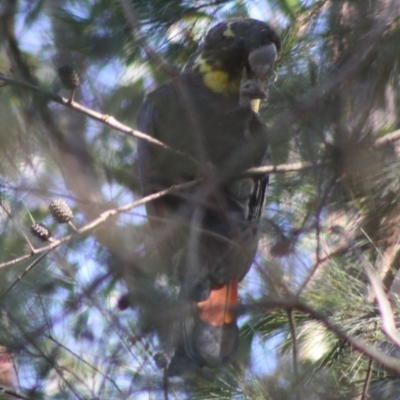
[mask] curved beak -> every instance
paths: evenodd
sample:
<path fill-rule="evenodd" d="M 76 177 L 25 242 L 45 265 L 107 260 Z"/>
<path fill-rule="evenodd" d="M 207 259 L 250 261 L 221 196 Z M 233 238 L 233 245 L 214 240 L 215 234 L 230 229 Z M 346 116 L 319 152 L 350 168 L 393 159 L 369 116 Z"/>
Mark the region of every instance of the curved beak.
<path fill-rule="evenodd" d="M 254 89 L 251 95 L 251 99 L 264 99 L 266 98 L 266 94 L 264 89 L 259 83 Z"/>
<path fill-rule="evenodd" d="M 261 47 L 254 50 L 250 52 L 248 59 L 251 70 L 257 79 L 262 79 L 266 77 L 268 73 L 272 68 L 277 57 L 277 49 L 274 43 L 269 44 Z"/>

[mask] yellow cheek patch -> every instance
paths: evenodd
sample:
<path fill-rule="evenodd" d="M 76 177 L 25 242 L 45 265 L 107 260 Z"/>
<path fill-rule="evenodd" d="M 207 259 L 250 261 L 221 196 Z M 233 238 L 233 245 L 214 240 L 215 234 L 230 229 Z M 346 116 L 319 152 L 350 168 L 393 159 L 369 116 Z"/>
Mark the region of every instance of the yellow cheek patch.
<path fill-rule="evenodd" d="M 203 74 L 212 71 L 213 68 L 212 67 L 208 60 L 203 58 L 200 54 L 196 59 L 194 63 L 195 66 L 198 71 Z"/>
<path fill-rule="evenodd" d="M 220 63 L 215 63 L 215 65 L 210 65 L 207 60 L 199 56 L 195 61 L 195 69 L 199 71 L 203 77 L 203 81 L 206 86 L 211 90 L 217 93 L 226 94 L 234 94 L 239 92 L 240 79 L 231 79 L 228 74 L 222 70 L 218 69 Z"/>
<path fill-rule="evenodd" d="M 240 81 L 236 80 L 232 81 L 227 73 L 219 70 L 214 71 L 210 71 L 203 74 L 203 81 L 206 86 L 213 91 L 219 93 L 225 93 L 230 94 L 237 93 L 239 90 Z"/>

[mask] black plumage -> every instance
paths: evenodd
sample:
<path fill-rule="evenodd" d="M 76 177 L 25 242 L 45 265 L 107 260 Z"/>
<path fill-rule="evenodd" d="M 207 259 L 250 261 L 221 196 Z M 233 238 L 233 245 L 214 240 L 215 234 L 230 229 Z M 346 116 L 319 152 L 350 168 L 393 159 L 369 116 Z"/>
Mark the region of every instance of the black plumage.
<path fill-rule="evenodd" d="M 266 23 L 250 19 L 224 21 L 211 30 L 180 76 L 150 93 L 138 113 L 137 128 L 177 150 L 190 156 L 196 162 L 143 140 L 139 140 L 138 153 L 141 185 L 145 196 L 179 183 L 200 179 L 199 183 L 188 189 L 165 196 L 146 205 L 155 243 L 163 262 L 163 272 L 170 276 L 176 276 L 181 286 L 180 299 L 192 303 L 192 311 L 183 317 L 180 324 L 181 337 L 177 339 L 176 350 L 170 366 L 170 374 L 179 373 L 186 364 L 219 366 L 231 361 L 235 354 L 238 342 L 238 333 L 234 308 L 237 304 L 237 284 L 245 276 L 252 264 L 258 244 L 257 227 L 263 208 L 267 177 L 243 177 L 243 170 L 268 163 L 268 130 L 261 118 L 251 107 L 251 99 L 266 97 L 256 82 L 265 79 L 274 62 L 280 43 L 277 34 Z M 242 76 L 255 81 L 249 85 Z"/>

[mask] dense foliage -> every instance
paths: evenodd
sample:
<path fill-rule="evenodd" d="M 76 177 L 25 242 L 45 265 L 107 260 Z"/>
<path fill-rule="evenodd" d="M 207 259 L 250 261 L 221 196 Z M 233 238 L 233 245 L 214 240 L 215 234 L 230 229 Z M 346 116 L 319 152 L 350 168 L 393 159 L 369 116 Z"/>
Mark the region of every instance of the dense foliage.
<path fill-rule="evenodd" d="M 397 332 L 400 255 L 398 222 L 400 217 L 399 83 L 400 11 L 398 0 L 248 0 L 131 0 L 109 1 L 4 0 L 0 5 L 0 338 L 1 349 L 12 355 L 18 379 L 0 380 L 0 385 L 12 385 L 8 396 L 37 399 L 141 399 L 154 398 L 343 399 L 397 399 L 400 388 L 399 336 Z M 210 370 L 167 382 L 156 362 L 161 347 L 156 333 L 169 326 L 174 315 L 160 315 L 158 302 L 170 302 L 173 310 L 175 289 L 162 277 L 152 281 L 153 261 L 146 250 L 150 237 L 142 203 L 130 204 L 141 198 L 137 174 L 135 137 L 116 129 L 115 119 L 134 129 L 136 113 L 147 91 L 174 77 L 195 50 L 205 31 L 218 20 L 236 16 L 249 16 L 270 22 L 281 34 L 283 45 L 261 112 L 271 131 L 272 171 L 258 255 L 251 271 L 242 284 L 241 347 L 237 361 L 222 371 Z M 63 89 L 56 70 L 66 64 L 73 64 L 81 84 L 75 91 L 74 101 L 108 116 L 100 122 L 66 104 L 59 104 L 51 93 L 70 98 L 71 90 Z M 62 197 L 75 214 L 61 210 L 54 219 L 48 207 L 52 201 Z M 124 311 L 124 294 L 130 289 L 137 301 Z M 34 223 L 46 225 L 50 233 L 37 226 L 33 235 L 30 229 Z"/>

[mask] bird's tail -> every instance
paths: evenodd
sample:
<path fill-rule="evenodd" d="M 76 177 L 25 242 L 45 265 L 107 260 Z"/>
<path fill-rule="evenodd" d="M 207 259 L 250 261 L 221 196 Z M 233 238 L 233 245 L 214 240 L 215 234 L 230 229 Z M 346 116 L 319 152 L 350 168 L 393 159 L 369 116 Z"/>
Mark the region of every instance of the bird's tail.
<path fill-rule="evenodd" d="M 225 365 L 232 361 L 237 352 L 239 337 L 235 314 L 238 301 L 238 279 L 233 279 L 226 284 L 221 285 L 211 290 L 209 297 L 205 300 L 194 304 L 194 311 L 193 315 L 183 318 L 181 326 L 182 336 L 182 341 L 179 345 L 170 363 L 169 372 L 170 375 L 179 375 L 195 367 L 201 367 L 205 366 L 216 367 Z"/>
<path fill-rule="evenodd" d="M 222 326 L 225 324 L 229 324 L 235 321 L 235 311 L 238 301 L 238 279 L 234 279 L 226 284 L 218 286 L 217 288 L 211 290 L 209 297 L 205 300 L 197 303 L 196 306 L 199 317 L 204 323 L 214 326 Z"/>

